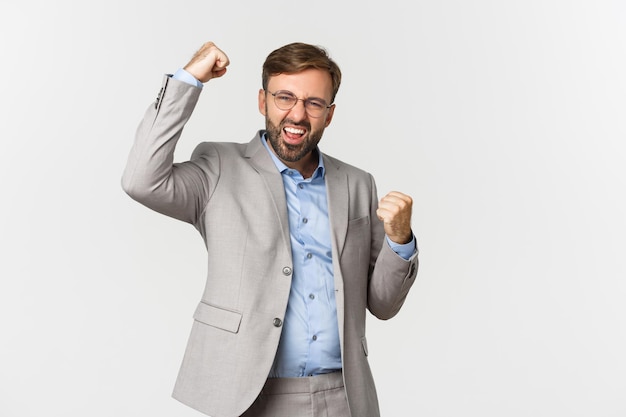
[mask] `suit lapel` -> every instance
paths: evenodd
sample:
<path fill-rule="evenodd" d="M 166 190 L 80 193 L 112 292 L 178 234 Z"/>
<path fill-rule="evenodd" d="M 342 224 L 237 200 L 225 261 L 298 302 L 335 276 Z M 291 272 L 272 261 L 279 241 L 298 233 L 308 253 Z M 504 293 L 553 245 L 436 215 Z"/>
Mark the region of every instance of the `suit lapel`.
<path fill-rule="evenodd" d="M 348 179 L 344 171 L 330 158 L 323 154 L 326 171 L 326 181 L 328 201 L 328 206 L 331 229 L 331 238 L 337 250 L 337 256 L 340 257 L 344 247 L 347 231 L 349 216 L 349 196 Z"/>
<path fill-rule="evenodd" d="M 279 223 L 283 240 L 289 250 L 291 250 L 287 208 L 284 186 L 282 178 L 270 156 L 261 141 L 261 136 L 264 131 L 259 131 L 248 145 L 245 156 L 249 159 L 251 166 L 257 171 L 264 181 L 274 205 Z"/>
<path fill-rule="evenodd" d="M 349 217 L 349 195 L 348 178 L 344 171 L 330 158 L 323 154 L 325 170 L 325 179 L 327 190 L 328 209 L 331 231 L 331 239 L 333 247 L 333 259 L 334 281 L 336 293 L 336 303 L 339 334 L 342 357 L 345 357 L 344 346 L 345 300 L 344 282 L 340 262 L 341 256 L 346 239 Z"/>

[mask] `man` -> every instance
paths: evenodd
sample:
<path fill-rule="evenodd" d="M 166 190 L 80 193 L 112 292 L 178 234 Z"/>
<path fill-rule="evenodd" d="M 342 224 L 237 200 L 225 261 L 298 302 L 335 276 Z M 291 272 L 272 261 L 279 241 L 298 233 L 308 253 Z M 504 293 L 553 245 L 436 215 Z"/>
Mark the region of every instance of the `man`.
<path fill-rule="evenodd" d="M 263 66 L 262 87 L 258 96 L 258 107 L 267 124 L 248 144 L 211 142 L 198 144 L 189 161 L 173 164 L 173 152 L 185 124 L 189 119 L 205 82 L 225 75 L 229 61 L 227 55 L 211 42 L 204 44 L 184 68 L 166 78 L 158 98 L 148 109 L 138 129 L 122 180 L 123 189 L 133 198 L 152 209 L 194 225 L 201 234 L 208 250 L 208 272 L 205 290 L 195 312 L 192 330 L 173 394 L 176 399 L 213 417 L 252 416 L 290 416 L 375 417 L 380 413 L 369 362 L 365 332 L 366 309 L 380 319 L 390 319 L 400 310 L 417 272 L 417 249 L 411 226 L 412 198 L 395 191 L 378 200 L 372 175 L 322 153 L 317 146 L 325 129 L 331 122 L 335 109 L 334 100 L 342 78 L 339 68 L 322 48 L 302 43 L 289 44 L 270 53 Z"/>

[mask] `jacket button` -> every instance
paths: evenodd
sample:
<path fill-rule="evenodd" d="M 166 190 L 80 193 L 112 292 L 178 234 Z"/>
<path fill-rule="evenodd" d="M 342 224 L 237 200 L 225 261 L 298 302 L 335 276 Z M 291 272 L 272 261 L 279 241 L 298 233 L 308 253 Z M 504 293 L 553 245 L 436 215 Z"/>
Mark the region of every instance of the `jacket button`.
<path fill-rule="evenodd" d="M 283 274 L 286 276 L 287 276 L 291 275 L 292 271 L 292 268 L 288 267 L 284 267 L 282 270 Z"/>
<path fill-rule="evenodd" d="M 273 323 L 274 326 L 277 327 L 281 327 L 282 323 L 282 320 L 278 318 L 274 318 Z"/>

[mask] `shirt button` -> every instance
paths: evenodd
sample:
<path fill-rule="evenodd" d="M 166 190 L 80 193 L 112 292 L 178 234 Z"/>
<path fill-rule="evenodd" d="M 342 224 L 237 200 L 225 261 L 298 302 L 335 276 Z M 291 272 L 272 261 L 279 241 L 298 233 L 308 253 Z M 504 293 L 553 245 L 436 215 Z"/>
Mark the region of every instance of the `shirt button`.
<path fill-rule="evenodd" d="M 292 271 L 292 269 L 291 268 L 286 266 L 286 267 L 283 268 L 282 271 L 285 276 L 287 276 L 291 275 Z"/>
<path fill-rule="evenodd" d="M 303 184 L 299 184 L 298 186 L 301 190 L 302 188 L 303 190 L 304 186 Z"/>
<path fill-rule="evenodd" d="M 308 224 L 308 219 L 307 218 L 303 218 L 302 221 L 302 222 L 306 224 L 307 222 Z"/>
<path fill-rule="evenodd" d="M 308 259 L 311 259 L 313 255 L 310 253 L 308 253 L 307 256 Z"/>
<path fill-rule="evenodd" d="M 317 340 L 317 336 L 315 335 L 311 338 L 315 341 Z"/>
<path fill-rule="evenodd" d="M 282 323 L 282 320 L 278 318 L 274 318 L 273 323 L 274 326 L 277 327 L 281 327 Z"/>
<path fill-rule="evenodd" d="M 309 297 L 312 301 L 315 297 L 315 295 L 313 294 L 309 294 Z"/>

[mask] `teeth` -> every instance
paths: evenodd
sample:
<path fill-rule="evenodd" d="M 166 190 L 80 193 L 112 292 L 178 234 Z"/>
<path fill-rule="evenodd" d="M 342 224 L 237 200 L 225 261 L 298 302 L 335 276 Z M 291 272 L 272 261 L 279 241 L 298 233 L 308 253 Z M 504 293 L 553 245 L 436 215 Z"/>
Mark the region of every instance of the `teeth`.
<path fill-rule="evenodd" d="M 293 128 L 288 127 L 287 126 L 284 130 L 289 133 L 294 134 L 304 134 L 306 130 Z"/>

